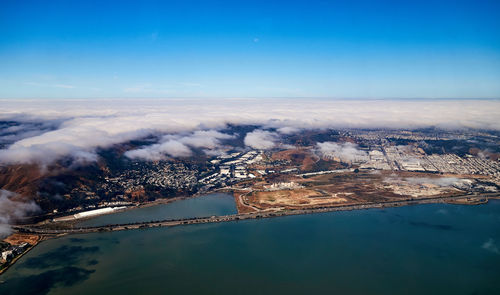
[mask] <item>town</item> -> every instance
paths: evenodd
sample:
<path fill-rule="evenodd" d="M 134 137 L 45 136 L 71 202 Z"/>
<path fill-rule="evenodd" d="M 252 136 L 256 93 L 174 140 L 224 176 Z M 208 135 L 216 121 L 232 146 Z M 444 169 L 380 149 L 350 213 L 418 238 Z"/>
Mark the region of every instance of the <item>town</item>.
<path fill-rule="evenodd" d="M 219 191 L 233 193 L 238 213 L 230 218 L 215 218 L 216 222 L 244 219 L 341 210 L 349 210 L 434 202 L 448 202 L 456 204 L 478 204 L 486 202 L 490 198 L 497 198 L 500 186 L 500 167 L 497 134 L 484 132 L 457 133 L 445 131 L 354 130 L 322 130 L 281 138 L 282 142 L 271 149 L 255 149 L 250 147 L 226 145 L 220 149 L 224 152 L 214 156 L 196 156 L 188 158 L 174 158 L 157 161 L 131 161 L 119 157 L 108 161 L 122 164 L 102 165 L 101 169 L 88 176 L 79 176 L 77 184 L 64 193 L 60 193 L 59 202 L 65 202 L 65 206 L 54 205 L 53 209 L 39 216 L 35 227 L 18 227 L 21 231 L 11 236 L 21 235 L 20 239 L 2 242 L 0 263 L 4 269 L 38 243 L 42 233 L 62 233 L 72 230 L 74 222 L 104 214 L 109 214 L 160 201 L 196 196 Z M 157 223 L 168 225 L 205 222 L 215 222 L 211 217 L 207 219 L 168 221 Z M 115 225 L 118 230 L 155 225 L 153 224 L 126 226 Z"/>
<path fill-rule="evenodd" d="M 480 142 L 485 146 L 497 147 L 498 135 L 484 132 L 473 132 L 457 133 L 452 131 L 434 130 L 430 131 L 372 130 L 321 130 L 316 135 L 332 141 L 300 143 L 284 140 L 283 145 L 270 150 L 264 150 L 226 146 L 225 152 L 217 156 L 194 159 L 176 159 L 150 162 L 134 161 L 124 168 L 105 174 L 93 185 L 80 185 L 62 197 L 70 199 L 79 196 L 83 201 L 77 206 L 60 211 L 54 209 L 51 216 L 57 220 L 65 220 L 65 216 L 69 213 L 76 218 L 87 217 L 94 214 L 105 214 L 160 198 L 203 194 L 218 190 L 255 190 L 263 180 L 266 185 L 262 190 L 276 190 L 285 183 L 294 183 L 294 178 L 304 178 L 333 173 L 348 175 L 354 171 L 392 171 L 392 173 L 413 173 L 410 177 L 454 177 L 458 180 L 448 185 L 466 192 L 497 192 L 500 185 L 500 163 L 498 159 L 498 151 L 482 151 L 472 144 L 470 148 L 456 152 L 454 147 L 450 148 L 448 144 L 457 142 L 466 147 L 468 142 Z M 418 190 L 428 190 L 419 194 L 430 194 L 429 187 L 421 187 L 409 189 L 419 195 Z M 294 189 L 303 185 L 299 183 L 282 189 Z M 396 191 L 403 191 L 400 186 Z"/>

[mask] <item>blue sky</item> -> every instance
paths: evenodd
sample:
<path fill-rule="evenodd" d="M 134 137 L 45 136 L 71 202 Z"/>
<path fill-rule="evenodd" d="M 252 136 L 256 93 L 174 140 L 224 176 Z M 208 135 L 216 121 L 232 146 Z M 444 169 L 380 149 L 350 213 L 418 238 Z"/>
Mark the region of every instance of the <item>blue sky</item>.
<path fill-rule="evenodd" d="M 153 97 L 323 97 L 346 98 L 500 98 L 500 1 L 204 1 L 1 1 L 0 5 L 0 98 L 90 98 Z"/>

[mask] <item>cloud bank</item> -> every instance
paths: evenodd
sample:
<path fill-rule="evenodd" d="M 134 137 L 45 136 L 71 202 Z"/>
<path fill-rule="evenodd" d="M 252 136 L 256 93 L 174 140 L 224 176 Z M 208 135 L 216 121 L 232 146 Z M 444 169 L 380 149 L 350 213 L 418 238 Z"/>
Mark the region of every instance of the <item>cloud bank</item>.
<path fill-rule="evenodd" d="M 255 149 L 261 149 L 265 150 L 274 148 L 278 140 L 278 136 L 276 133 L 262 130 L 255 130 L 248 133 L 245 137 L 244 141 L 245 145 Z"/>
<path fill-rule="evenodd" d="M 205 148 L 213 152 L 216 148 L 220 146 L 220 139 L 229 139 L 235 137 L 231 135 L 222 133 L 215 130 L 200 130 L 184 136 L 180 135 L 167 135 L 163 137 L 159 143 L 144 147 L 144 148 L 127 151 L 124 155 L 132 159 L 138 159 L 154 161 L 165 159 L 165 156 L 178 157 L 186 157 L 192 154 L 190 147 L 199 148 Z"/>
<path fill-rule="evenodd" d="M 365 158 L 367 155 L 367 153 L 361 150 L 359 150 L 357 145 L 349 142 L 340 143 L 332 142 L 324 142 L 322 143 L 317 143 L 317 147 L 319 152 L 323 155 L 330 156 L 334 156 L 339 158 L 343 161 L 354 161 Z"/>
<path fill-rule="evenodd" d="M 29 202 L 25 202 L 15 201 L 11 199 L 16 195 L 9 191 L 1 189 L 0 192 L 0 238 L 3 238 L 7 236 L 11 233 L 11 224 L 22 218 L 28 214 L 39 211 L 40 209 L 33 201 Z"/>
<path fill-rule="evenodd" d="M 262 126 L 245 137 L 246 145 L 256 148 L 271 148 L 278 142 L 278 134 L 261 129 L 274 128 L 281 134 L 289 134 L 299 130 L 319 128 L 417 128 L 434 126 L 447 129 L 472 128 L 500 130 L 500 101 L 496 100 L 366 100 L 352 101 L 317 99 L 159 99 L 59 100 L 5 100 L 0 100 L 0 121 L 16 121 L 16 127 L 0 134 L 0 164 L 27 163 L 50 163 L 62 157 L 69 157 L 78 162 L 96 161 L 96 150 L 151 135 L 161 136 L 169 133 L 172 137 L 164 137 L 157 144 L 127 153 L 128 157 L 157 159 L 167 156 L 189 156 L 192 147 L 206 148 L 213 151 L 221 138 L 213 135 L 195 132 L 221 132 L 229 124 L 244 124 Z M 33 122 L 47 126 L 38 130 L 33 128 Z M 178 134 L 188 134 L 186 139 Z"/>

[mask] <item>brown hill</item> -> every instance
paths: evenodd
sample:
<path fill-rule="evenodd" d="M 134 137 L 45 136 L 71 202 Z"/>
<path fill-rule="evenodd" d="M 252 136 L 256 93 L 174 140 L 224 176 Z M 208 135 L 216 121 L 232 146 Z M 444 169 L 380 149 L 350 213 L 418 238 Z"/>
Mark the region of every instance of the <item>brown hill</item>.
<path fill-rule="evenodd" d="M 313 154 L 309 150 L 303 149 L 291 149 L 283 151 L 277 152 L 272 155 L 272 160 L 286 160 L 290 161 L 290 164 L 294 166 L 300 166 L 302 171 L 306 171 L 310 170 L 319 159 Z"/>
<path fill-rule="evenodd" d="M 0 167 L 0 188 L 14 192 L 26 198 L 30 198 L 36 194 L 40 182 L 45 176 L 44 174 L 38 165 L 31 164 L 29 165 L 12 165 L 5 167 Z"/>

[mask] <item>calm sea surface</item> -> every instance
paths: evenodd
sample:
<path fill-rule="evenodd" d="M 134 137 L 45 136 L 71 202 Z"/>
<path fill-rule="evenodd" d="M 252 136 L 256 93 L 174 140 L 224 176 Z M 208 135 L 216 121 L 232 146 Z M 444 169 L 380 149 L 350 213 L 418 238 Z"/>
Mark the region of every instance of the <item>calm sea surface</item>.
<path fill-rule="evenodd" d="M 415 294 L 500 294 L 500 201 L 492 201 L 486 205 L 468 206 L 437 204 L 346 212 L 340 212 L 213 224 L 206 224 L 106 233 L 73 235 L 44 242 L 31 251 L 1 277 L 0 294 Z M 136 218 L 134 211 L 129 211 L 131 218 Z"/>
<path fill-rule="evenodd" d="M 193 217 L 204 217 L 214 215 L 228 215 L 237 213 L 233 195 L 227 194 L 215 193 L 193 198 L 185 199 L 171 203 L 139 208 L 107 215 L 100 216 L 80 222 L 79 225 L 84 226 L 98 226 L 110 224 L 119 224 L 137 222 L 142 222 L 169 219 L 175 219 Z"/>

